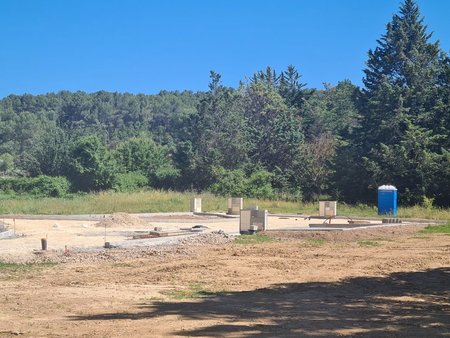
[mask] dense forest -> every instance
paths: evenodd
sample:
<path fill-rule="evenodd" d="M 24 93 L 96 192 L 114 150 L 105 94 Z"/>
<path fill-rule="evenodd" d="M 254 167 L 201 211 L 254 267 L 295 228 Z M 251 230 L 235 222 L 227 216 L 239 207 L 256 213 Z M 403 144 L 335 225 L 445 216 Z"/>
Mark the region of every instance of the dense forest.
<path fill-rule="evenodd" d="M 34 179 L 44 184 L 57 181 L 64 191 L 98 191 L 112 189 L 123 191 L 150 188 L 201 191 L 210 191 L 217 194 L 277 198 L 313 200 L 326 196 L 348 202 L 374 202 L 378 185 L 391 183 L 398 188 L 400 203 L 450 206 L 450 57 L 437 43 L 432 41 L 414 0 L 405 0 L 378 41 L 375 49 L 369 51 L 362 89 L 345 80 L 334 86 L 326 84 L 323 90 L 310 89 L 302 81 L 300 72 L 293 65 L 279 71 L 269 67 L 256 73 L 236 88 L 223 87 L 220 75 L 211 70 L 208 92 L 174 92 L 162 91 L 156 95 L 101 92 L 91 93 L 63 91 L 44 95 L 11 95 L 0 100 L 0 189 L 12 191 Z"/>

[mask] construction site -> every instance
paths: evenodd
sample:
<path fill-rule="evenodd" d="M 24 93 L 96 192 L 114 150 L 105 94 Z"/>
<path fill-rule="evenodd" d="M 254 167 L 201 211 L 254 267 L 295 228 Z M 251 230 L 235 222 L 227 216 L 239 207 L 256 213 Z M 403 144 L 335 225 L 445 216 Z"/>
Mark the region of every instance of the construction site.
<path fill-rule="evenodd" d="M 272 214 L 255 206 L 244 207 L 243 199 L 233 198 L 222 211 L 202 213 L 200 199 L 192 199 L 191 212 L 53 216 L 7 215 L 0 217 L 0 260 L 5 268 L 0 269 L 0 337 L 29 336 L 118 337 L 125 336 L 231 337 L 364 336 L 445 336 L 450 330 L 450 236 L 443 234 L 429 234 L 422 231 L 431 221 L 391 217 L 367 218 L 351 218 L 339 215 L 336 202 L 321 202 L 318 215 L 292 214 Z"/>

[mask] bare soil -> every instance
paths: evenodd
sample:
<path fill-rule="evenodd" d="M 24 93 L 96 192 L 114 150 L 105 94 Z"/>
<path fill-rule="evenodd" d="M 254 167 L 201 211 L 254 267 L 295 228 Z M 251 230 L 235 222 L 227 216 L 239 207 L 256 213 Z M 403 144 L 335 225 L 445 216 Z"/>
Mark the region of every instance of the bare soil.
<path fill-rule="evenodd" d="M 182 241 L 178 245 L 78 252 L 68 251 L 66 260 L 54 265 L 34 265 L 17 268 L 0 268 L 0 337 L 297 337 L 301 336 L 412 337 L 450 336 L 450 236 L 437 234 L 431 235 L 420 233 L 421 225 L 402 225 L 397 227 L 365 229 L 334 232 L 311 232 L 271 231 L 266 233 L 274 240 L 268 243 L 236 244 L 232 237 L 219 233 Z M 58 258 L 59 250 L 38 256 L 41 261 Z M 61 222 L 60 227 L 73 227 L 80 231 L 83 227 Z M 0 246 L 12 241 L 0 241 Z"/>

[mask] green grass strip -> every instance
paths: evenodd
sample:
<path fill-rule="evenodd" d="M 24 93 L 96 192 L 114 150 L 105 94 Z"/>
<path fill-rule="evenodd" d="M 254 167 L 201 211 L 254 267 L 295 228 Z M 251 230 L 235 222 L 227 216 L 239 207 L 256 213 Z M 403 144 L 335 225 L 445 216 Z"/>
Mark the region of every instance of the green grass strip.
<path fill-rule="evenodd" d="M 419 232 L 423 233 L 432 234 L 434 233 L 443 234 L 450 234 L 450 223 L 446 223 L 448 224 L 438 225 L 430 225 Z"/>
<path fill-rule="evenodd" d="M 55 266 L 57 263 L 48 262 L 40 263 L 18 263 L 0 262 L 0 271 L 19 272 L 29 271 L 34 269 L 38 269 L 42 268 L 51 267 Z"/>
<path fill-rule="evenodd" d="M 264 234 L 256 234 L 252 235 L 242 235 L 238 237 L 235 239 L 235 243 L 240 244 L 256 244 L 272 242 L 273 240 L 274 239 L 269 236 Z"/>

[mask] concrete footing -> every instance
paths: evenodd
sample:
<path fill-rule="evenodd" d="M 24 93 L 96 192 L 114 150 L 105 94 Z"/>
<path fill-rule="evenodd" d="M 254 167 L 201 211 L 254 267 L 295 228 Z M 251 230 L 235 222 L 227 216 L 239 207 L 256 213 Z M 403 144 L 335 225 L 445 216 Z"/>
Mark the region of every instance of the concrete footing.
<path fill-rule="evenodd" d="M 382 221 L 383 224 L 387 224 L 396 223 L 394 224 L 402 223 L 402 220 L 397 218 L 383 218 Z"/>
<path fill-rule="evenodd" d="M 13 238 L 15 237 L 14 231 L 12 230 L 8 230 L 6 231 L 0 232 L 0 239 L 4 239 Z"/>

